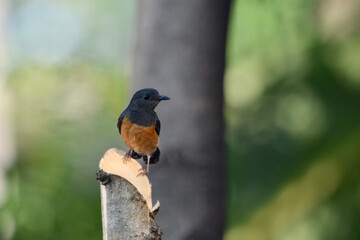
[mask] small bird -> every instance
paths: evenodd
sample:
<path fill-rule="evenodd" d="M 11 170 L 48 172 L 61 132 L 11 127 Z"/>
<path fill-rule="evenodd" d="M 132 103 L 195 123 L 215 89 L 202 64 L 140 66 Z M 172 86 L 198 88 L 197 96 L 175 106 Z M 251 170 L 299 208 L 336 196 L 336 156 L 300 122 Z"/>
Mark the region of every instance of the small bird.
<path fill-rule="evenodd" d="M 161 100 L 169 100 L 170 98 L 166 96 L 161 96 L 156 89 L 146 88 L 136 92 L 133 96 L 128 106 L 121 114 L 118 120 L 117 126 L 120 134 L 122 137 L 125 143 L 130 149 L 124 156 L 124 163 L 130 160 L 131 157 L 138 159 L 142 157 L 147 164 L 147 169 L 145 170 L 141 168 L 139 175 L 147 175 L 149 172 L 149 164 L 155 163 L 159 162 L 160 152 L 158 145 L 161 125 L 157 115 L 154 110 Z"/>

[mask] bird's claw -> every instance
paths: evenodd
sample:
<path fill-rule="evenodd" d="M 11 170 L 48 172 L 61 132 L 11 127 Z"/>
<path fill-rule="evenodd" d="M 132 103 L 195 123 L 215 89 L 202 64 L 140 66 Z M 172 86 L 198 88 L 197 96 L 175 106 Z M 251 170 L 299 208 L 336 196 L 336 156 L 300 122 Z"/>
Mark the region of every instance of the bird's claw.
<path fill-rule="evenodd" d="M 123 159 L 123 163 L 125 164 L 131 160 L 131 150 L 129 151 L 124 155 Z"/>
<path fill-rule="evenodd" d="M 150 172 L 142 168 L 141 168 L 137 171 L 141 172 L 137 175 L 137 177 L 140 176 L 147 176 L 149 173 Z"/>
<path fill-rule="evenodd" d="M 131 158 L 129 157 L 125 157 L 127 156 L 123 157 L 123 163 L 125 164 L 129 162 L 130 162 Z"/>

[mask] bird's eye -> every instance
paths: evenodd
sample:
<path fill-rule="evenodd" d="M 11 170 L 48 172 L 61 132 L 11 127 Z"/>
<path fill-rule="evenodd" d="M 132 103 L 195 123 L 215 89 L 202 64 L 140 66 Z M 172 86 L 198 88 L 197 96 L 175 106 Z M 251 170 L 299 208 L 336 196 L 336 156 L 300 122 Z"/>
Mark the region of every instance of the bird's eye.
<path fill-rule="evenodd" d="M 146 100 L 150 99 L 149 98 L 149 95 L 145 95 L 144 98 Z"/>

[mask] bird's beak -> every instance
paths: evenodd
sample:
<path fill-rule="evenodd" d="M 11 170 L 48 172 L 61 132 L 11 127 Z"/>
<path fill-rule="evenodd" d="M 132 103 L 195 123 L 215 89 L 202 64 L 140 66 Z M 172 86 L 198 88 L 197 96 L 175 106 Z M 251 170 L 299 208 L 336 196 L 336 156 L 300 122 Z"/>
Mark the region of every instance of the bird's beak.
<path fill-rule="evenodd" d="M 166 96 L 159 96 L 159 101 L 166 100 L 170 100 L 170 98 Z"/>

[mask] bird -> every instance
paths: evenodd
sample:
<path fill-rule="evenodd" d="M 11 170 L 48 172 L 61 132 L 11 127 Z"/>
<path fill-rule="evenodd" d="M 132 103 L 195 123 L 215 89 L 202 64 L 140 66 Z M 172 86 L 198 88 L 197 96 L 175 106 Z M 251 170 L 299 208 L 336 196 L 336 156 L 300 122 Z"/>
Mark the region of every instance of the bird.
<path fill-rule="evenodd" d="M 124 163 L 131 160 L 131 158 L 138 159 L 142 157 L 147 165 L 146 170 L 142 168 L 138 170 L 141 172 L 137 175 L 149 175 L 149 164 L 157 163 L 160 159 L 160 151 L 158 147 L 161 124 L 156 112 L 154 111 L 156 107 L 161 101 L 170 100 L 170 98 L 159 94 L 158 90 L 151 88 L 146 88 L 138 91 L 133 95 L 127 108 L 123 111 L 118 119 L 117 127 L 124 142 L 130 149 L 125 155 L 123 159 Z"/>

